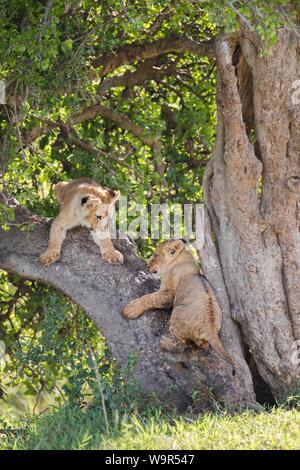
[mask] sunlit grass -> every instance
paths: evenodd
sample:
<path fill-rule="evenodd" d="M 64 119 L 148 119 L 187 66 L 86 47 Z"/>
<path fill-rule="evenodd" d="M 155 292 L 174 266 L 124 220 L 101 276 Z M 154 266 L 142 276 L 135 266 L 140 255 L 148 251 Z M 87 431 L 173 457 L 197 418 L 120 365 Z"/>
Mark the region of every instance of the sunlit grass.
<path fill-rule="evenodd" d="M 8 426 L 0 431 L 0 449 L 125 449 L 129 450 L 138 449 L 189 449 L 296 449 L 300 449 L 300 413 L 295 409 L 276 408 L 256 414 L 249 411 L 234 415 L 226 413 L 216 414 L 212 413 L 197 417 L 177 417 L 173 414 L 165 414 L 161 411 L 150 409 L 143 415 L 133 413 L 121 417 L 116 411 L 110 419 L 109 424 L 109 432 L 107 432 L 101 408 L 86 410 L 75 407 L 64 407 L 44 414 L 39 417 L 27 416 L 18 425 Z"/>

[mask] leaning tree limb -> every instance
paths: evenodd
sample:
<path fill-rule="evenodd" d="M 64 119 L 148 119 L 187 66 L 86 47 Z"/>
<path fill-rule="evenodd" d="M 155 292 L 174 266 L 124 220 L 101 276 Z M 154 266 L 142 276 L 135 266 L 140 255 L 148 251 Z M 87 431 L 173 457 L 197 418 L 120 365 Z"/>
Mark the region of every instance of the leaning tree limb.
<path fill-rule="evenodd" d="M 232 367 L 219 357 L 211 348 L 206 352 L 192 347 L 183 354 L 172 354 L 162 351 L 159 342 L 167 327 L 168 319 L 168 312 L 151 312 L 134 321 L 125 320 L 121 314 L 122 307 L 132 299 L 154 290 L 158 287 L 146 268 L 145 263 L 136 255 L 134 246 L 127 238 L 116 240 L 116 246 L 123 252 L 125 259 L 124 265 L 114 266 L 103 261 L 95 244 L 89 239 L 88 232 L 81 228 L 69 233 L 63 247 L 61 260 L 49 268 L 45 268 L 39 264 L 38 257 L 47 245 L 49 226 L 48 221 L 31 215 L 13 199 L 7 203 L 14 206 L 17 224 L 34 223 L 34 231 L 19 230 L 16 225 L 9 231 L 0 231 L 0 269 L 17 273 L 25 279 L 32 279 L 54 287 L 82 307 L 101 331 L 118 365 L 125 371 L 130 353 L 136 355 L 136 367 L 133 376 L 139 383 L 143 392 L 156 394 L 162 403 L 183 410 L 191 403 L 191 396 L 193 392 L 209 387 L 217 400 L 231 403 L 234 407 L 243 406 L 256 406 L 252 385 L 247 367 L 237 342 L 234 346 L 235 358 L 238 365 L 235 376 L 232 375 Z M 226 347 L 234 340 L 232 321 L 228 316 L 226 320 L 226 333 L 223 339 Z"/>
<path fill-rule="evenodd" d="M 95 67 L 103 67 L 99 74 L 100 78 L 104 76 L 116 69 L 124 65 L 129 64 L 137 60 L 139 61 L 148 59 L 172 52 L 177 53 L 184 53 L 188 52 L 209 57 L 214 57 L 214 48 L 212 43 L 202 43 L 188 39 L 188 38 L 169 37 L 160 39 L 151 43 L 135 43 L 120 47 L 120 48 L 110 53 L 101 56 L 95 59 L 91 64 Z"/>

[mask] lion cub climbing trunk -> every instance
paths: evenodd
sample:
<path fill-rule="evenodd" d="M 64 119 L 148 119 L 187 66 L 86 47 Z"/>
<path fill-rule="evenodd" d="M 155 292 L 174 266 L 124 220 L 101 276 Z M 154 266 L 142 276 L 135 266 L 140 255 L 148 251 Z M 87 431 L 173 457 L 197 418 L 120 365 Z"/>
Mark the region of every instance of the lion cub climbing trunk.
<path fill-rule="evenodd" d="M 221 311 L 214 294 L 206 278 L 200 274 L 198 265 L 192 254 L 181 240 L 169 240 L 159 245 L 148 263 L 150 272 L 161 278 L 161 287 L 159 291 L 141 297 L 130 302 L 123 310 L 123 315 L 129 319 L 135 319 L 149 309 L 173 307 L 170 321 L 169 334 L 160 339 L 162 348 L 170 352 L 182 352 L 185 348 L 187 341 L 191 341 L 201 348 L 206 349 L 210 346 L 223 358 L 234 365 L 233 360 L 223 348 L 218 335 L 221 328 Z"/>
<path fill-rule="evenodd" d="M 110 263 L 117 264 L 123 262 L 123 255 L 115 249 L 110 238 L 109 229 L 109 219 L 114 209 L 115 203 L 120 196 L 120 192 L 105 188 L 100 186 L 90 178 L 82 178 L 69 182 L 61 182 L 56 185 L 54 189 L 54 195 L 60 204 L 60 211 L 58 216 L 54 220 L 51 227 L 48 246 L 45 252 L 41 255 L 39 259 L 42 264 L 49 266 L 60 258 L 61 248 L 64 239 L 68 230 L 81 225 L 90 229 L 93 240 L 99 246 L 103 258 Z"/>

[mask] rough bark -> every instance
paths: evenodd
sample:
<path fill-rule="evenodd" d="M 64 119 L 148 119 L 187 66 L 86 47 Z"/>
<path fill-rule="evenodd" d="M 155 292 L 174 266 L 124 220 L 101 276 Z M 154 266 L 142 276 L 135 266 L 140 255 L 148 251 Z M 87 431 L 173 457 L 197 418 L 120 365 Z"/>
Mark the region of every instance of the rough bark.
<path fill-rule="evenodd" d="M 63 247 L 61 261 L 46 269 L 38 263 L 38 257 L 47 245 L 49 223 L 43 219 L 33 217 L 17 204 L 15 211 L 17 216 L 16 223 L 32 222 L 36 225 L 34 231 L 26 231 L 14 226 L 10 231 L 0 231 L 0 268 L 18 273 L 22 277 L 35 280 L 53 286 L 82 307 L 102 332 L 112 353 L 120 367 L 125 371 L 130 353 L 135 353 L 137 363 L 134 374 L 144 392 L 154 392 L 163 404 L 184 409 L 191 403 L 191 396 L 194 391 L 209 387 L 217 400 L 229 402 L 234 406 L 255 406 L 255 400 L 249 371 L 243 357 L 233 323 L 227 311 L 222 337 L 225 347 L 233 354 L 238 365 L 236 375 L 232 376 L 232 367 L 218 357 L 211 348 L 206 352 L 191 347 L 186 353 L 176 355 L 163 352 L 159 344 L 160 336 L 165 333 L 168 323 L 168 312 L 154 312 L 143 315 L 140 319 L 133 321 L 125 320 L 121 314 L 122 307 L 130 300 L 144 294 L 155 290 L 157 286 L 147 270 L 145 264 L 135 253 L 134 245 L 127 239 L 116 240 L 115 244 L 125 256 L 125 264 L 120 266 L 109 265 L 101 259 L 98 248 L 89 238 L 88 232 L 81 228 L 69 233 Z"/>
<path fill-rule="evenodd" d="M 266 57 L 261 55 L 259 41 L 255 34 L 242 34 L 233 45 L 222 37 L 217 40 L 216 53 L 219 81 L 217 96 L 218 112 L 217 140 L 212 160 L 206 171 L 205 183 L 206 203 L 218 243 L 218 254 L 230 304 L 231 316 L 239 323 L 244 341 L 253 357 L 260 375 L 269 386 L 274 396 L 278 397 L 295 386 L 299 378 L 299 362 L 296 351 L 300 334 L 300 235 L 299 231 L 300 163 L 300 110 L 292 102 L 292 82 L 299 78 L 300 63 L 299 46 L 299 36 L 293 31 L 284 30 L 279 32 L 278 41 Z M 248 111 L 245 116 L 237 75 L 239 70 L 234 63 L 234 52 L 238 46 L 242 50 L 242 61 L 246 60 L 251 75 L 252 98 L 247 104 L 253 102 L 254 133 L 251 137 L 249 126 Z"/>

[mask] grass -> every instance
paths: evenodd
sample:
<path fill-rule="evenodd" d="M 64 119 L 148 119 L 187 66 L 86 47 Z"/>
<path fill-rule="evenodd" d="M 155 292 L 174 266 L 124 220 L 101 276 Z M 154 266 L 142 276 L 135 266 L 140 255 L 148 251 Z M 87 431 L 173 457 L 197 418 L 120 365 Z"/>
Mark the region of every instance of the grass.
<path fill-rule="evenodd" d="M 257 414 L 249 411 L 234 415 L 226 413 L 210 413 L 197 417 L 177 417 L 173 414 L 166 414 L 159 410 L 148 409 L 141 415 L 136 412 L 120 417 L 116 411 L 109 419 L 109 433 L 106 429 L 106 425 L 102 410 L 96 407 L 86 410 L 74 406 L 55 409 L 38 417 L 30 415 L 16 425 L 0 430 L 0 449 L 79 449 L 124 449 L 129 450 L 150 449 L 185 449 L 189 450 L 202 449 L 300 449 L 300 412 L 295 409 L 286 409 L 286 407 L 273 408 Z"/>

